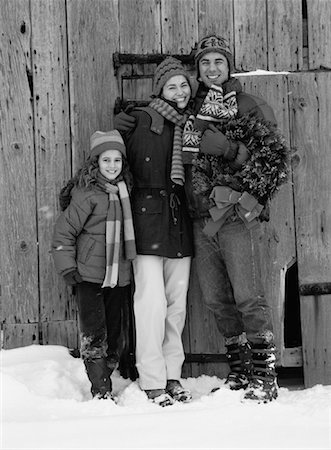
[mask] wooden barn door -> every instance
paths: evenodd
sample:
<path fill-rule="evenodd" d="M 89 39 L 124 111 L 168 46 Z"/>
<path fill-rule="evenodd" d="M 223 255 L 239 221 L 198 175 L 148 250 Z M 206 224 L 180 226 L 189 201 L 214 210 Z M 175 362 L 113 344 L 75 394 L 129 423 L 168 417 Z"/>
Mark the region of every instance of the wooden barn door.
<path fill-rule="evenodd" d="M 291 110 L 291 141 L 295 151 L 294 187 L 295 201 L 296 232 L 301 303 L 302 338 L 305 386 L 310 387 L 317 383 L 326 384 L 331 384 L 331 329 L 330 325 L 331 309 L 331 158 L 330 146 L 331 142 L 331 97 L 330 93 L 331 79 L 331 71 L 300 74 L 293 74 L 289 76 L 289 86 Z"/>
<path fill-rule="evenodd" d="M 1 3 L 0 17 L 2 58 L 3 56 L 6 77 L 1 82 L 1 108 L 6 105 L 1 121 L 1 190 L 1 229 L 6 231 L 1 236 L 1 299 L 3 307 L 3 347 L 9 348 L 38 343 L 59 343 L 70 346 L 77 346 L 77 332 L 75 311 L 69 294 L 55 273 L 50 252 L 53 223 L 58 210 L 58 191 L 71 174 L 71 160 L 68 79 L 67 74 L 67 62 L 65 0 L 53 1 L 6 0 Z"/>
<path fill-rule="evenodd" d="M 264 269 L 264 283 L 267 297 L 272 307 L 276 342 L 278 350 L 278 365 L 301 365 L 301 349 L 297 349 L 296 354 L 292 355 L 294 349 L 285 349 L 284 336 L 285 290 L 285 280 L 287 271 L 296 260 L 295 247 L 295 234 L 292 183 L 287 183 L 276 196 L 272 204 L 270 222 L 264 224 L 264 251 L 262 265 Z M 225 355 L 224 341 L 217 329 L 214 317 L 205 307 L 196 274 L 195 262 L 193 259 L 191 278 L 188 297 L 188 308 L 186 325 L 183 336 L 186 354 L 185 375 L 197 376 L 203 373 L 213 374 L 224 377 L 228 370 Z M 158 59 L 160 55 L 151 55 L 143 57 L 133 54 L 127 55 L 121 54 L 116 56 L 115 60 L 118 64 L 117 76 L 122 98 L 135 104 L 147 101 L 152 89 L 152 75 L 156 65 L 150 62 Z M 243 87 L 247 92 L 264 97 L 273 108 L 278 119 L 278 124 L 280 129 L 289 142 L 289 128 L 287 82 L 287 77 L 283 75 L 247 76 L 240 76 Z"/>
<path fill-rule="evenodd" d="M 184 62 L 198 38 L 209 32 L 218 32 L 222 25 L 223 34 L 233 42 L 233 33 L 237 33 L 239 38 L 247 31 L 243 10 L 255 21 L 265 39 L 261 41 L 261 52 L 255 55 L 255 64 L 267 65 L 263 43 L 267 41 L 267 30 L 265 16 L 255 16 L 254 11 L 259 8 L 258 1 L 245 10 L 243 1 L 237 0 L 233 3 L 227 0 L 223 0 L 221 9 L 218 2 L 198 1 L 176 2 L 164 0 L 160 4 L 155 1 L 155 8 L 150 8 L 152 1 L 139 2 L 139 15 L 132 14 L 132 1 L 124 1 L 119 4 L 121 21 L 120 34 L 120 50 L 114 59 L 119 95 L 121 99 L 140 103 L 149 101 L 152 88 L 152 77 L 161 54 L 179 55 Z M 263 265 L 266 294 L 272 306 L 276 341 L 279 352 L 278 365 L 301 365 L 300 350 L 292 358 L 291 351 L 284 346 L 285 280 L 287 271 L 295 261 L 295 243 L 292 184 L 288 183 L 279 192 L 272 205 L 270 222 L 265 224 Z M 187 320 L 183 335 L 186 358 L 183 376 L 197 376 L 203 373 L 224 377 L 228 371 L 223 338 L 217 330 L 215 320 L 204 304 L 195 271 L 195 260 L 193 263 L 188 298 Z M 282 132 L 289 140 L 288 96 L 286 75 L 274 75 L 270 76 L 242 76 L 241 80 L 247 91 L 265 98 L 274 108 Z M 238 62 L 246 68 L 248 61 L 241 59 L 239 51 L 236 56 Z M 237 28 L 233 29 L 233 22 L 226 19 L 235 14 L 235 23 Z M 191 66 L 193 85 L 195 81 L 194 67 Z M 249 48 L 246 53 L 251 55 L 253 50 Z M 144 33 L 147 25 L 151 32 Z"/>
<path fill-rule="evenodd" d="M 0 230 L 1 290 L 0 294 L 1 308 L 1 322 L 3 326 L 3 345 L 6 349 L 39 342 L 38 320 L 39 316 L 39 300 L 38 247 L 36 207 L 36 173 L 34 149 L 32 94 L 32 66 L 30 42 L 31 28 L 29 0 L 21 1 L 9 0 L 1 2 L 0 15 L 0 42 L 2 59 L 0 99 L 1 128 L 0 141 L 1 150 L 0 157 Z"/>

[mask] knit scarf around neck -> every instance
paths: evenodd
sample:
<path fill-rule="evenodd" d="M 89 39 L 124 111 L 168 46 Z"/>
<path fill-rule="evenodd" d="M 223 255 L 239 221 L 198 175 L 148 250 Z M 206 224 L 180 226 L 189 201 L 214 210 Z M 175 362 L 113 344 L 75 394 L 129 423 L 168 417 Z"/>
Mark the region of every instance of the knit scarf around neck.
<path fill-rule="evenodd" d="M 134 233 L 131 208 L 127 187 L 125 182 L 121 179 L 115 183 L 112 183 L 108 180 L 98 171 L 97 178 L 97 186 L 109 194 L 109 200 L 106 223 L 106 272 L 102 287 L 114 287 L 118 284 L 119 263 L 121 240 L 121 228 L 123 222 L 124 253 L 126 260 L 133 260 L 136 255 L 136 250 Z"/>
<path fill-rule="evenodd" d="M 195 155 L 199 153 L 200 142 L 204 131 L 208 128 L 210 123 L 219 124 L 225 123 L 237 116 L 238 108 L 236 94 L 241 91 L 241 85 L 236 79 L 232 78 L 221 87 L 213 85 L 209 88 L 201 84 L 196 95 L 195 102 L 195 115 L 191 114 L 185 124 L 182 137 L 183 143 L 183 157 L 184 164 L 191 164 Z"/>
<path fill-rule="evenodd" d="M 185 180 L 185 176 L 182 157 L 182 141 L 183 127 L 185 123 L 187 116 L 184 114 L 180 114 L 176 109 L 161 98 L 156 98 L 148 105 L 155 110 L 167 120 L 175 124 L 173 144 L 172 155 L 171 172 L 170 177 L 173 182 L 180 185 L 184 185 Z"/>

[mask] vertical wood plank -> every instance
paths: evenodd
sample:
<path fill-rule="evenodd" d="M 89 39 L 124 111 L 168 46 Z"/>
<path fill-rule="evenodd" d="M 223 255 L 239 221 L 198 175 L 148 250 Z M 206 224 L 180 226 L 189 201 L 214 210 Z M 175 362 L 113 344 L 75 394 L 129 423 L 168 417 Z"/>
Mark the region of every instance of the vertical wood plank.
<path fill-rule="evenodd" d="M 331 266 L 331 203 L 330 199 L 331 185 L 330 173 L 331 169 L 331 155 L 330 151 L 331 133 L 330 125 L 331 121 L 330 87 L 331 79 L 331 72 L 314 72 L 316 73 L 294 74 L 290 75 L 291 107 L 291 134 L 292 144 L 296 151 L 296 166 L 294 172 L 294 188 L 299 284 L 311 283 L 330 282 Z M 331 343 L 329 325 L 331 314 L 331 308 L 330 295 L 311 297 L 301 297 L 301 312 L 305 385 L 310 386 L 317 383 L 331 384 Z"/>
<path fill-rule="evenodd" d="M 61 188 L 71 175 L 70 121 L 69 116 L 69 94 L 67 70 L 67 38 L 65 4 L 65 0 L 36 0 L 31 3 L 33 66 L 33 83 L 34 87 L 33 96 L 34 104 L 37 182 L 37 203 L 39 255 L 40 318 L 41 321 L 63 320 L 75 316 L 72 298 L 68 295 L 63 280 L 56 274 L 50 251 L 54 222 L 58 213 L 58 195 Z"/>
<path fill-rule="evenodd" d="M 207 308 L 204 303 L 196 272 L 196 261 L 193 259 L 192 263 L 189 289 L 188 294 L 188 316 L 185 327 L 184 334 L 188 334 L 188 339 L 184 342 L 185 352 L 195 354 L 224 354 L 225 350 L 223 337 L 218 331 L 214 315 Z M 229 370 L 227 363 L 206 363 L 202 364 L 196 363 L 190 363 L 192 376 L 198 376 L 202 374 L 215 375 L 221 378 L 225 377 Z"/>
<path fill-rule="evenodd" d="M 190 53 L 195 44 L 198 40 L 198 13 L 197 0 L 187 0 L 183 1 L 179 0 L 161 0 L 161 16 L 162 38 L 162 53 L 167 54 L 186 54 Z"/>
<path fill-rule="evenodd" d="M 120 37 L 120 53 L 127 53 L 146 54 L 151 53 L 160 53 L 161 47 L 160 12 L 160 0 L 120 0 L 119 5 Z"/>
<path fill-rule="evenodd" d="M 7 323 L 3 325 L 3 349 L 9 349 L 27 346 L 34 344 L 39 344 L 39 328 L 38 323 L 31 323 L 13 324 Z"/>
<path fill-rule="evenodd" d="M 233 37 L 233 0 L 198 0 L 198 39 L 213 33 L 222 36 L 228 40 L 233 51 L 234 40 Z"/>
<path fill-rule="evenodd" d="M 0 219 L 0 268 L 0 276 L 2 313 L 0 321 L 9 324 L 28 322 L 38 322 L 38 274 L 36 204 L 35 196 L 36 188 L 33 128 L 31 60 L 30 44 L 31 30 L 29 0 L 3 0 L 0 6 L 0 54 L 1 58 L 0 79 L 1 86 L 0 93 L 0 206 L 1 210 Z M 12 347 L 19 345 L 21 337 L 7 336 Z M 30 328 L 24 337 L 31 340 Z"/>
<path fill-rule="evenodd" d="M 330 44 L 331 38 L 331 2 L 328 0 L 306 0 L 307 4 L 308 26 L 308 61 L 309 69 L 318 69 L 321 67 L 325 67 L 331 70 L 331 48 Z"/>
<path fill-rule="evenodd" d="M 263 69 L 267 70 L 268 66 L 267 52 L 268 48 L 267 41 L 266 4 L 266 0 L 234 0 L 234 31 L 235 53 L 235 65 L 236 69 L 246 71 L 259 69 Z"/>
<path fill-rule="evenodd" d="M 73 163 L 74 172 L 80 166 L 88 153 L 91 134 L 97 130 L 110 130 L 113 125 L 113 112 L 115 101 L 119 91 L 114 72 L 112 57 L 113 53 L 119 49 L 118 0 L 100 0 L 92 2 L 88 0 L 67 0 L 68 34 L 69 71 L 70 87 L 70 106 L 72 137 Z"/>
<path fill-rule="evenodd" d="M 281 70 L 296 71 L 303 68 L 303 59 L 302 50 L 303 46 L 302 35 L 302 0 L 267 0 L 267 18 L 268 40 L 268 70 Z"/>
<path fill-rule="evenodd" d="M 330 325 L 331 309 L 331 295 L 325 295 L 323 296 L 309 296 L 301 297 L 301 316 L 302 326 L 304 379 L 305 387 L 308 388 L 318 384 L 331 385 L 331 329 Z"/>
<path fill-rule="evenodd" d="M 43 345 L 62 345 L 67 347 L 71 349 L 75 349 L 79 348 L 78 327 L 76 320 L 65 320 L 61 321 L 43 322 L 41 328 L 43 339 Z"/>

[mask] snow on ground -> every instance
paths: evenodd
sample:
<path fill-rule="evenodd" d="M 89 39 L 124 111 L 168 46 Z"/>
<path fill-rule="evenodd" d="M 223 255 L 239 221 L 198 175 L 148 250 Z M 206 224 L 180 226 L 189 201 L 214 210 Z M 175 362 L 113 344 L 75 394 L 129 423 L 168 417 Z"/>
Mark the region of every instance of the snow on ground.
<path fill-rule="evenodd" d="M 281 387 L 278 400 L 267 405 L 244 404 L 240 401 L 241 393 L 228 390 L 223 386 L 224 380 L 204 375 L 197 378 L 184 379 L 182 383 L 193 391 L 193 401 L 188 404 L 178 404 L 163 408 L 148 401 L 136 382 L 123 379 L 116 371 L 113 376 L 114 393 L 119 397 L 117 405 L 110 400 L 91 399 L 89 390 L 90 386 L 81 360 L 71 356 L 67 348 L 60 346 L 34 346 L 0 351 L 1 371 L 1 428 L 0 449 L 94 449 L 301 449 L 331 449 L 331 386 L 317 386 L 304 390 L 289 390 Z M 218 391 L 209 396 L 212 387 L 221 386 Z"/>

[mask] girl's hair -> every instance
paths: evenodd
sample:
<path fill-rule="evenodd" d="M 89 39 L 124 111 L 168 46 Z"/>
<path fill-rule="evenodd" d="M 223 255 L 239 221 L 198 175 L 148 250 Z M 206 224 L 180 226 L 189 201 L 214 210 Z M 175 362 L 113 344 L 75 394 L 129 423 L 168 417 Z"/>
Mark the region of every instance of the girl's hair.
<path fill-rule="evenodd" d="M 59 195 L 59 199 L 61 210 L 66 209 L 70 202 L 71 198 L 71 191 L 73 187 L 88 188 L 93 185 L 97 183 L 97 175 L 99 168 L 99 162 L 98 164 L 99 155 L 89 158 L 88 158 L 83 165 L 61 190 Z M 133 178 L 131 173 L 129 167 L 126 157 L 122 154 L 122 160 L 123 164 L 121 173 L 117 179 L 109 183 L 113 183 L 122 179 L 123 179 L 127 186 L 129 193 L 132 189 L 133 185 Z"/>
<path fill-rule="evenodd" d="M 81 188 L 87 188 L 96 183 L 97 181 L 97 174 L 99 169 L 99 165 L 98 161 L 99 159 L 99 155 L 87 159 L 81 168 L 79 169 L 74 177 L 74 185 Z M 129 169 L 128 163 L 126 158 L 122 153 L 122 170 L 120 176 L 126 183 L 129 191 L 132 189 L 133 182 L 132 181 L 132 175 Z M 113 181 L 118 181 L 117 179 Z"/>

